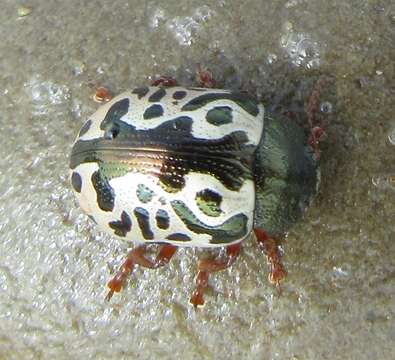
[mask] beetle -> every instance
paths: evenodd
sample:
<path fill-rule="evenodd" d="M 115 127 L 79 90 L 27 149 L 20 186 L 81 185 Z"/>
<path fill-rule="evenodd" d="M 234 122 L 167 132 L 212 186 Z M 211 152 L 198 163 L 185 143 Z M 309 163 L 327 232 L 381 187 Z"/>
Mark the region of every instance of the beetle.
<path fill-rule="evenodd" d="M 96 224 L 110 235 L 139 244 L 128 255 L 118 272 L 109 283 L 108 300 L 124 286 L 127 277 L 136 265 L 151 268 L 157 268 L 167 264 L 180 246 L 207 248 L 226 247 L 226 257 L 199 260 L 196 287 L 189 302 L 196 307 L 204 304 L 204 292 L 208 285 L 209 274 L 227 268 L 233 264 L 240 252 L 242 241 L 249 237 L 254 237 L 267 256 L 270 267 L 269 281 L 278 285 L 286 275 L 275 238 L 284 233 L 300 218 L 316 193 L 319 185 L 319 168 L 316 144 L 311 143 L 311 135 L 289 118 L 274 118 L 266 114 L 263 106 L 247 93 L 203 87 L 180 87 L 170 78 L 163 77 L 149 86 L 138 87 L 123 93 L 100 107 L 83 125 L 73 146 L 70 158 L 71 184 L 81 207 Z M 148 244 L 160 244 L 160 249 L 154 261 L 147 256 Z M 215 84 L 206 72 L 203 84 Z"/>

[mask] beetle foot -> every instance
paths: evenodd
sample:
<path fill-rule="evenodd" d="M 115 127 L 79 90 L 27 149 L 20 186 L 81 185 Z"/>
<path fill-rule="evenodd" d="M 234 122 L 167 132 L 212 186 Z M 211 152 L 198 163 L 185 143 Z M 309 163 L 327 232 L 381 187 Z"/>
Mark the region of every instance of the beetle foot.
<path fill-rule="evenodd" d="M 110 290 L 105 298 L 106 301 L 109 301 L 112 297 L 115 292 L 120 292 L 122 289 L 125 283 L 127 277 L 131 272 L 134 268 L 135 264 L 131 256 L 130 255 L 130 251 L 127 257 L 127 258 L 120 268 L 116 275 L 108 282 L 107 286 L 108 286 Z"/>
<path fill-rule="evenodd" d="M 214 88 L 216 84 L 216 82 L 211 71 L 207 69 L 203 68 L 199 63 L 196 73 L 196 81 L 198 82 L 199 86 L 206 88 Z"/>
<path fill-rule="evenodd" d="M 199 271 L 199 272 L 196 279 L 196 288 L 193 292 L 191 297 L 190 302 L 194 307 L 195 309 L 199 306 L 203 306 L 204 304 L 204 294 L 205 290 L 208 286 L 208 281 L 209 273 L 205 271 Z"/>
<path fill-rule="evenodd" d="M 176 79 L 172 77 L 168 76 L 161 76 L 157 79 L 155 80 L 150 84 L 153 86 L 157 86 L 170 87 L 177 86 L 178 84 Z"/>
<path fill-rule="evenodd" d="M 110 289 L 105 299 L 109 301 L 115 292 L 120 292 L 124 285 L 127 277 L 131 272 L 136 264 L 147 268 L 154 269 L 158 268 L 167 264 L 175 253 L 178 247 L 168 244 L 164 244 L 161 248 L 155 260 L 153 261 L 146 257 L 146 246 L 142 245 L 135 248 L 129 252 L 125 261 L 120 268 L 117 274 L 109 281 L 108 286 Z"/>
<path fill-rule="evenodd" d="M 235 261 L 240 252 L 241 248 L 241 242 L 236 244 L 227 246 L 226 249 L 227 257 L 224 259 L 207 259 L 199 260 L 198 267 L 199 271 L 196 280 L 196 287 L 189 302 L 196 308 L 203 305 L 204 305 L 204 293 L 208 285 L 208 279 L 210 273 L 215 272 L 226 269 L 232 265 Z"/>
<path fill-rule="evenodd" d="M 277 288 L 280 294 L 281 293 L 280 282 L 284 279 L 286 275 L 286 271 L 281 261 L 281 256 L 276 240 L 270 237 L 261 229 L 254 229 L 255 234 L 258 242 L 259 247 L 265 252 L 270 269 L 270 272 L 268 276 L 269 282 L 276 285 Z"/>

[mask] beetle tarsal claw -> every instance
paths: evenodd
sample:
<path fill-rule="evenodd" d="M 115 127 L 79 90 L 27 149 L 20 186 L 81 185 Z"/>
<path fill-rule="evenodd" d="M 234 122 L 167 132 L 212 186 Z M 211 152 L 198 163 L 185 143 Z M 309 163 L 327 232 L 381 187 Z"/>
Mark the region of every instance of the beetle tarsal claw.
<path fill-rule="evenodd" d="M 114 293 L 113 289 L 112 291 L 111 289 L 107 294 L 105 298 L 105 301 L 110 301 Z"/>

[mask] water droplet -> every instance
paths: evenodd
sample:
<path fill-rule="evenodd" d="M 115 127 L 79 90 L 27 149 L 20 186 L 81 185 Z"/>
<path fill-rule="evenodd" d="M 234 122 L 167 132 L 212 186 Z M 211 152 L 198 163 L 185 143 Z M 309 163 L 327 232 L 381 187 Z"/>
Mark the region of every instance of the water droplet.
<path fill-rule="evenodd" d="M 204 22 L 208 21 L 213 14 L 213 12 L 210 8 L 209 6 L 203 5 L 203 6 L 196 8 L 193 18 L 198 22 Z"/>
<path fill-rule="evenodd" d="M 192 16 L 182 17 L 178 16 L 167 22 L 167 26 L 171 31 L 174 35 L 178 42 L 182 45 L 191 45 L 196 34 L 201 28 L 203 23 L 208 21 L 214 12 L 207 6 L 202 6 L 197 8 L 196 8 Z"/>
<path fill-rule="evenodd" d="M 348 276 L 349 272 L 340 267 L 335 267 L 337 266 L 333 267 L 333 270 L 336 276 L 341 277 Z"/>
<path fill-rule="evenodd" d="M 59 107 L 66 106 L 70 98 L 70 94 L 69 90 L 66 86 L 58 84 L 53 83 L 49 81 L 43 81 L 38 77 L 33 77 L 30 81 L 25 84 L 26 91 L 31 100 L 32 104 L 34 108 L 34 113 L 38 115 L 42 114 L 46 114 L 52 111 L 60 111 Z"/>
<path fill-rule="evenodd" d="M 293 64 L 297 66 L 304 66 L 307 68 L 311 68 L 319 66 L 320 62 L 320 44 L 314 40 L 309 34 L 301 33 L 297 33 L 293 31 L 292 27 L 285 25 L 283 25 L 284 31 L 280 39 L 280 44 L 284 49 Z"/>
<path fill-rule="evenodd" d="M 320 111 L 325 114 L 333 113 L 332 112 L 333 108 L 332 103 L 328 102 L 330 101 L 325 101 L 320 104 Z"/>
<path fill-rule="evenodd" d="M 372 181 L 373 185 L 382 190 L 389 189 L 395 191 L 395 174 L 380 174 L 382 175 L 377 175 L 372 178 Z"/>
<path fill-rule="evenodd" d="M 166 21 L 166 16 L 165 12 L 162 8 L 152 7 L 150 4 L 149 7 L 148 11 L 151 13 L 149 17 L 150 17 L 150 24 L 151 28 L 157 28 L 163 23 Z"/>
<path fill-rule="evenodd" d="M 19 18 L 25 17 L 29 15 L 32 11 L 32 9 L 28 7 L 23 6 L 19 6 L 21 7 L 18 7 L 17 12 Z"/>
<path fill-rule="evenodd" d="M 395 126 L 390 132 L 388 136 L 388 139 L 391 145 L 395 145 Z"/>
<path fill-rule="evenodd" d="M 277 59 L 277 55 L 272 53 L 269 53 L 267 57 L 267 61 L 269 64 L 273 64 Z"/>
<path fill-rule="evenodd" d="M 73 65 L 72 72 L 72 73 L 76 76 L 80 75 L 85 71 L 86 67 L 84 63 L 80 61 L 75 61 Z"/>

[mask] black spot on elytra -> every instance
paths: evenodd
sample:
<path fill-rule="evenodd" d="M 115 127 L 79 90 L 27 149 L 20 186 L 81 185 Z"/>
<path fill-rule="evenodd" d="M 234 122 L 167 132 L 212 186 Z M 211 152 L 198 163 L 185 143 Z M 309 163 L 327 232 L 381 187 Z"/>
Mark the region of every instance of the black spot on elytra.
<path fill-rule="evenodd" d="M 252 171 L 253 156 L 256 146 L 248 144 L 249 139 L 245 131 L 236 130 L 216 139 L 195 138 L 192 133 L 193 118 L 186 116 L 180 116 L 166 121 L 151 129 L 140 130 L 118 118 L 126 111 L 126 102 L 112 112 L 113 116 L 107 114 L 106 119 L 101 123 L 106 127 L 108 134 L 114 129 L 119 129 L 117 141 L 127 143 L 133 153 L 133 160 L 127 163 L 128 171 L 143 171 L 157 177 L 165 190 L 169 192 L 177 192 L 185 186 L 185 175 L 191 172 L 197 172 L 213 176 L 229 189 L 236 191 L 242 186 L 245 180 L 253 178 Z M 72 170 L 82 163 L 95 162 L 99 164 L 108 161 L 110 154 L 101 150 L 108 145 L 104 143 L 102 138 L 89 140 L 78 140 L 74 145 L 70 159 L 70 166 Z M 158 159 L 160 159 L 162 166 L 158 168 Z M 120 107 L 123 111 L 119 111 Z"/>
<path fill-rule="evenodd" d="M 189 230 L 197 234 L 207 234 L 213 236 L 209 243 L 218 244 L 225 244 L 241 239 L 247 235 L 247 228 L 248 218 L 244 213 L 239 213 L 232 216 L 227 220 L 221 224 L 213 226 L 207 224 L 203 222 L 188 208 L 186 204 L 179 200 L 170 201 L 173 209 Z"/>
<path fill-rule="evenodd" d="M 164 154 L 159 179 L 165 186 L 165 191 L 178 191 L 184 187 L 185 183 L 185 179 L 184 175 L 190 172 L 197 172 L 210 174 L 218 179 L 228 188 L 232 190 L 238 190 L 244 182 L 244 180 L 252 178 L 251 166 L 249 156 L 252 156 L 253 151 L 253 147 L 243 147 L 243 143 L 247 143 L 248 139 L 245 132 L 237 131 L 225 136 L 220 139 L 195 139 L 191 134 L 192 118 L 183 116 L 162 124 L 156 128 L 163 141 L 169 139 L 166 143 L 166 149 L 173 148 L 174 152 Z M 242 160 L 237 153 L 242 154 L 247 158 Z M 235 156 L 231 153 L 235 151 Z"/>
<path fill-rule="evenodd" d="M 121 220 L 109 222 L 109 227 L 113 229 L 116 236 L 117 235 L 123 237 L 125 237 L 127 233 L 131 230 L 132 225 L 130 217 L 124 210 L 121 215 Z"/>
<path fill-rule="evenodd" d="M 220 207 L 222 200 L 222 196 L 216 192 L 210 189 L 204 189 L 196 194 L 196 199 L 199 209 L 205 214 L 209 216 L 219 216 L 222 212 Z"/>
<path fill-rule="evenodd" d="M 124 115 L 128 113 L 129 109 L 129 98 L 125 98 L 118 101 L 111 106 L 102 122 L 101 121 L 100 128 L 102 130 L 109 131 Z"/>
<path fill-rule="evenodd" d="M 149 102 L 158 102 L 166 95 L 166 91 L 165 89 L 161 87 L 162 88 L 158 88 L 158 90 L 151 95 L 148 99 Z"/>
<path fill-rule="evenodd" d="M 111 123 L 113 124 L 109 124 L 106 129 L 104 134 L 104 138 L 107 139 L 111 140 L 116 138 L 118 135 L 120 131 L 120 127 L 118 123 Z"/>
<path fill-rule="evenodd" d="M 136 88 L 132 90 L 132 92 L 133 94 L 137 94 L 138 95 L 138 99 L 140 99 L 146 95 L 149 91 L 149 88 L 147 87 L 138 87 L 140 88 Z"/>
<path fill-rule="evenodd" d="M 164 209 L 159 209 L 156 213 L 156 217 L 155 217 L 157 225 L 158 228 L 162 229 L 166 229 L 169 227 L 169 223 L 170 219 L 168 214 L 167 211 L 163 210 Z"/>
<path fill-rule="evenodd" d="M 137 206 L 134 210 L 134 214 L 136 218 L 144 239 L 148 240 L 152 240 L 154 237 L 153 233 L 150 228 L 149 218 L 149 214 L 148 211 L 143 208 Z"/>
<path fill-rule="evenodd" d="M 143 203 L 147 203 L 151 201 L 155 192 L 143 184 L 138 184 L 136 192 L 137 198 Z"/>
<path fill-rule="evenodd" d="M 229 100 L 234 102 L 242 108 L 247 112 L 253 116 L 258 115 L 259 109 L 256 102 L 251 97 L 244 93 L 237 93 L 239 92 L 231 93 L 211 93 L 213 92 L 205 94 L 195 97 L 182 107 L 181 111 L 192 111 L 200 108 L 213 101 L 220 100 Z"/>
<path fill-rule="evenodd" d="M 89 119 L 89 120 L 85 122 L 85 123 L 80 130 L 79 134 L 79 138 L 80 137 L 87 133 L 88 129 L 89 130 L 92 123 L 92 120 Z"/>
<path fill-rule="evenodd" d="M 158 104 L 155 104 L 146 109 L 143 115 L 143 118 L 146 119 L 150 119 L 162 116 L 164 112 L 163 108 L 162 106 Z"/>
<path fill-rule="evenodd" d="M 91 179 L 92 183 L 97 195 L 97 201 L 98 205 L 101 210 L 109 212 L 113 210 L 114 206 L 115 194 L 113 189 L 110 185 L 107 179 L 101 176 L 99 171 L 95 171 L 92 175 Z"/>
<path fill-rule="evenodd" d="M 228 124 L 232 122 L 232 108 L 231 108 L 227 106 L 219 106 L 212 109 L 211 109 L 207 112 L 206 117 L 207 122 L 213 125 L 218 126 Z"/>
<path fill-rule="evenodd" d="M 180 91 L 175 91 L 172 96 L 174 100 L 180 100 L 184 98 L 187 94 L 187 92 L 182 90 L 178 90 Z"/>
<path fill-rule="evenodd" d="M 210 189 L 205 189 L 197 193 L 197 196 L 201 197 L 202 199 L 206 201 L 210 201 L 214 202 L 219 205 L 220 204 L 222 200 L 222 196 L 216 192 Z"/>
<path fill-rule="evenodd" d="M 191 238 L 185 234 L 179 233 L 173 233 L 166 237 L 166 239 L 174 241 L 186 242 L 191 241 Z"/>
<path fill-rule="evenodd" d="M 79 173 L 75 172 L 73 172 L 71 178 L 71 183 L 74 190 L 79 193 L 81 192 L 82 183 L 82 179 Z"/>

